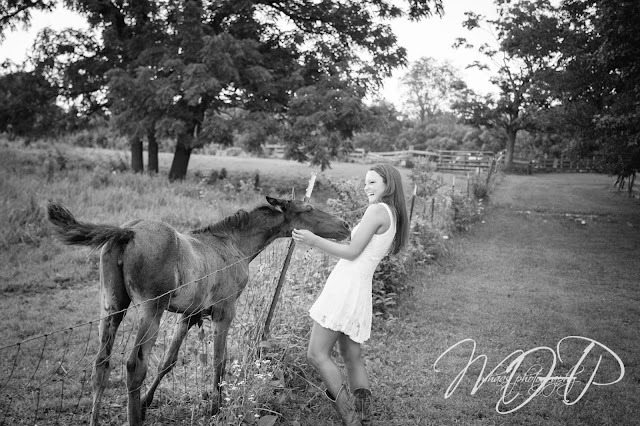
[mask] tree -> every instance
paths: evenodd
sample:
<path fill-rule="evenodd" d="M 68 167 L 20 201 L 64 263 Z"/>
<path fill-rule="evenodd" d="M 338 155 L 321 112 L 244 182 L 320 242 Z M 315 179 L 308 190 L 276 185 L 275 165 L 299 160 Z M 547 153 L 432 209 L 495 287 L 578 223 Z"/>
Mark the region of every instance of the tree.
<path fill-rule="evenodd" d="M 396 139 L 403 129 L 404 123 L 401 119 L 401 114 L 397 110 L 394 104 L 383 100 L 382 102 L 369 106 L 368 110 L 367 118 L 360 131 L 355 134 L 353 138 L 355 148 L 362 148 L 369 152 L 391 151 L 395 149 Z"/>
<path fill-rule="evenodd" d="M 457 150 L 465 148 L 470 150 L 487 149 L 494 148 L 491 144 L 496 137 L 473 127 L 460 123 L 456 116 L 451 113 L 443 113 L 436 116 L 432 119 L 424 122 L 416 121 L 406 123 L 402 131 L 396 138 L 396 146 L 400 149 L 405 149 L 411 147 L 418 150 L 436 151 L 439 150 Z"/>
<path fill-rule="evenodd" d="M 497 46 L 483 44 L 477 48 L 497 69 L 497 76 L 490 79 L 500 90 L 497 99 L 490 95 L 483 97 L 470 93 L 467 100 L 456 103 L 455 108 L 466 122 L 478 126 L 482 125 L 501 129 L 506 137 L 506 169 L 511 167 L 518 132 L 522 130 L 535 130 L 538 124 L 537 119 L 540 114 L 551 105 L 555 98 L 549 81 L 558 70 L 559 64 L 559 45 L 563 35 L 563 30 L 560 24 L 557 9 L 552 6 L 548 0 L 498 1 L 498 19 L 490 20 L 471 12 L 466 13 L 467 18 L 463 25 L 470 30 L 484 29 L 494 35 Z M 462 38 L 456 42 L 456 47 L 475 47 Z M 489 69 L 485 63 L 476 62 L 470 65 L 482 69 Z"/>
<path fill-rule="evenodd" d="M 54 130 L 58 127 L 58 123 L 63 114 L 62 109 L 56 105 L 57 90 L 40 74 L 34 71 L 16 71 L 0 74 L 0 132 L 7 132 L 10 137 L 23 136 L 28 138 L 41 136 Z"/>
<path fill-rule="evenodd" d="M 320 165 L 323 171 L 329 166 L 329 159 L 333 158 L 353 147 L 343 144 L 343 140 L 350 140 L 354 133 L 363 127 L 369 113 L 362 102 L 365 92 L 361 86 L 351 85 L 342 81 L 339 77 L 322 77 L 316 84 L 299 89 L 291 102 L 288 116 L 290 123 L 286 132 L 287 153 L 288 157 L 301 161 L 309 160 L 313 164 Z"/>
<path fill-rule="evenodd" d="M 176 36 L 171 40 L 177 44 L 163 60 L 170 62 L 172 72 L 159 75 L 164 81 L 165 93 L 172 93 L 171 105 L 164 104 L 171 121 L 161 120 L 159 126 L 177 137 L 176 153 L 169 178 L 181 178 L 185 174 L 191 150 L 207 142 L 198 129 L 214 127 L 208 120 L 220 120 L 220 115 L 228 109 L 241 108 L 254 114 L 260 112 L 281 118 L 291 158 L 327 167 L 330 160 L 349 144 L 345 142 L 361 122 L 356 116 L 362 109 L 360 102 L 366 90 L 374 87 L 396 67 L 404 64 L 405 52 L 395 44 L 395 37 L 387 25 L 376 23 L 376 16 L 382 18 L 399 17 L 403 12 L 390 2 L 326 1 L 321 6 L 293 1 L 278 2 L 231 2 L 194 4 L 182 14 L 175 13 Z M 409 15 L 416 19 L 431 14 L 430 2 L 440 11 L 440 1 L 412 2 Z M 323 121 L 314 125 L 310 124 L 310 116 Z M 180 46 L 180 40 L 188 41 L 188 45 Z M 305 111 L 309 117 L 300 116 L 299 111 Z M 364 61 L 365 54 L 372 58 Z"/>
<path fill-rule="evenodd" d="M 98 57 L 107 58 L 108 67 L 100 75 L 103 85 L 107 89 L 106 104 L 112 117 L 112 124 L 123 134 L 129 137 L 132 162 L 131 167 L 134 172 L 143 172 L 143 149 L 142 140 L 145 136 L 148 141 L 148 168 L 151 173 L 158 173 L 158 147 L 156 139 L 156 123 L 162 114 L 154 97 L 154 91 L 157 86 L 151 68 L 162 53 L 163 34 L 159 18 L 160 9 L 154 1 L 140 1 L 125 5 L 117 5 L 96 0 L 82 0 L 75 3 L 75 9 L 87 16 L 89 23 L 100 30 L 100 35 L 103 40 L 103 47 L 97 49 Z"/>
<path fill-rule="evenodd" d="M 442 0 L 408 0 L 406 13 L 392 0 L 328 0 L 321 2 L 280 1 L 190 0 L 118 2 L 106 2 L 102 0 L 77 0 L 69 3 L 72 8 L 84 15 L 103 41 L 95 56 L 104 59 L 110 68 L 101 73 L 111 79 L 102 88 L 107 90 L 145 76 L 150 81 L 144 102 L 140 102 L 140 91 L 110 93 L 108 99 L 123 118 L 152 117 L 156 134 L 174 138 L 176 146 L 169 179 L 184 179 L 192 150 L 211 141 L 208 134 L 228 138 L 230 121 L 224 118 L 228 111 L 244 110 L 252 116 L 268 117 L 283 125 L 292 157 L 327 166 L 330 159 L 349 144 L 348 138 L 362 121 L 354 116 L 364 109 L 355 104 L 367 91 L 375 89 L 394 69 L 406 63 L 406 50 L 396 44 L 396 38 L 386 20 L 404 16 L 417 20 L 442 11 Z M 311 98 L 325 103 L 329 121 L 318 127 L 325 135 L 316 139 L 317 144 L 308 143 L 306 135 L 296 131 L 306 126 L 291 105 L 302 105 Z M 304 109 L 317 117 L 322 108 L 306 105 Z M 220 125 L 222 131 L 211 131 Z"/>
<path fill-rule="evenodd" d="M 405 104 L 411 116 L 417 116 L 420 122 L 424 122 L 427 118 L 431 118 L 445 110 L 467 86 L 461 79 L 452 65 L 447 62 L 441 63 L 432 58 L 423 57 L 411 65 L 409 70 L 403 77 L 401 81 L 406 87 L 406 99 Z"/>
<path fill-rule="evenodd" d="M 159 106 L 155 101 L 154 93 L 156 89 L 154 80 L 146 74 L 151 71 L 141 66 L 138 70 L 128 72 L 118 68 L 110 71 L 107 75 L 109 86 L 108 96 L 112 118 L 112 124 L 122 133 L 129 136 L 132 158 L 132 172 L 143 172 L 143 153 L 142 138 L 147 137 L 149 148 L 149 157 L 148 166 L 149 172 L 158 173 L 158 152 L 155 134 L 157 121 L 160 115 Z"/>
<path fill-rule="evenodd" d="M 28 26 L 31 20 L 31 12 L 38 10 L 44 10 L 49 11 L 53 10 L 58 2 L 58 0 L 8 0 L 6 1 L 0 2 L 0 42 L 4 39 L 5 35 L 4 31 L 7 29 L 14 30 L 21 24 L 25 26 Z"/>
<path fill-rule="evenodd" d="M 564 131 L 573 133 L 580 138 L 578 149 L 598 152 L 602 160 L 603 170 L 612 175 L 618 175 L 618 181 L 628 177 L 630 181 L 629 190 L 640 166 L 640 68 L 637 61 L 640 56 L 640 35 L 637 30 L 637 23 L 640 18 L 640 4 L 635 1 L 624 0 L 614 3 L 601 0 L 575 1 L 569 0 L 562 4 L 566 26 L 571 29 L 561 46 L 561 50 L 566 60 L 566 65 L 559 77 L 557 91 L 562 103 L 555 111 L 557 117 L 563 117 Z"/>

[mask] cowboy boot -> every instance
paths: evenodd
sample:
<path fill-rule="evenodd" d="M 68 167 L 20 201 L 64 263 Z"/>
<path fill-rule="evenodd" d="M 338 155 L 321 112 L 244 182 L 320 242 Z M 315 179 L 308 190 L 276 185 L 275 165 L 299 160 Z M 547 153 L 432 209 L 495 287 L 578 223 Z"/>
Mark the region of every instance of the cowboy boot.
<path fill-rule="evenodd" d="M 344 383 L 342 385 L 335 398 L 335 400 L 327 389 L 326 395 L 333 404 L 342 421 L 344 426 L 361 426 L 361 422 L 359 421 L 355 411 L 355 408 L 353 399 Z"/>
<path fill-rule="evenodd" d="M 362 426 L 367 426 L 371 425 L 371 409 L 372 395 L 370 390 L 365 388 L 356 388 L 353 392 L 355 399 L 355 407 L 356 413 L 361 422 Z"/>

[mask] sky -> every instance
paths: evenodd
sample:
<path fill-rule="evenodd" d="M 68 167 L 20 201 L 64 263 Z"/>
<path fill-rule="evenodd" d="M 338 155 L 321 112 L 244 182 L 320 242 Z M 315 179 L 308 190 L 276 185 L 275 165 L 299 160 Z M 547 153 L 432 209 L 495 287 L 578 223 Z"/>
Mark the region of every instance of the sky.
<path fill-rule="evenodd" d="M 495 91 L 495 87 L 489 83 L 489 72 L 464 68 L 475 60 L 480 60 L 484 58 L 474 50 L 464 49 L 454 49 L 452 45 L 458 37 L 464 37 L 477 44 L 488 40 L 488 34 L 478 30 L 470 32 L 462 27 L 465 11 L 471 11 L 494 18 L 496 11 L 493 0 L 443 0 L 444 17 L 434 16 L 416 23 L 405 20 L 396 20 L 391 22 L 392 28 L 398 39 L 398 44 L 406 48 L 408 61 L 412 62 L 424 57 L 431 57 L 441 62 L 448 61 L 452 64 L 469 87 L 478 93 L 487 93 Z M 6 33 L 6 38 L 0 45 L 0 62 L 9 59 L 17 63 L 23 61 L 39 30 L 45 27 L 61 30 L 68 27 L 79 28 L 88 28 L 87 24 L 82 17 L 59 7 L 55 11 L 47 13 L 38 12 L 33 14 L 32 24 L 28 30 L 20 30 Z M 392 77 L 386 80 L 380 96 L 400 106 L 402 101 L 400 79 L 408 70 L 404 68 L 395 71 Z"/>
<path fill-rule="evenodd" d="M 492 42 L 491 36 L 486 32 L 479 30 L 469 31 L 461 26 L 465 18 L 464 12 L 471 11 L 492 18 L 497 17 L 496 8 L 492 0 L 443 0 L 444 14 L 441 18 L 436 15 L 416 23 L 405 20 L 396 20 L 391 23 L 394 32 L 398 38 L 398 44 L 407 49 L 407 58 L 410 64 L 423 57 L 432 57 L 440 62 L 448 61 L 452 64 L 469 87 L 478 93 L 486 94 L 498 90 L 489 81 L 490 76 L 489 71 L 480 71 L 476 69 L 465 69 L 468 65 L 476 60 L 485 62 L 484 57 L 475 50 L 461 48 L 456 50 L 452 46 L 458 37 L 463 37 L 474 44 L 478 45 L 484 42 Z M 400 79 L 409 69 L 403 68 L 396 70 L 391 78 L 387 79 L 381 94 L 385 98 L 398 104 L 401 90 Z"/>

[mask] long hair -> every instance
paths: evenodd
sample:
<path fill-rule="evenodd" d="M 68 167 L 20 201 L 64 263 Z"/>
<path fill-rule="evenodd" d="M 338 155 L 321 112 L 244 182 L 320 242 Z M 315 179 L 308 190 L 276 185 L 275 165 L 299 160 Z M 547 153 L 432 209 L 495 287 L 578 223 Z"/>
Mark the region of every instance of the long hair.
<path fill-rule="evenodd" d="M 379 200 L 390 206 L 395 213 L 396 227 L 396 233 L 392 245 L 391 253 L 396 254 L 406 245 L 408 240 L 409 228 L 409 220 L 407 212 L 406 203 L 401 176 L 398 170 L 390 164 L 386 163 L 381 163 L 372 166 L 369 170 L 373 171 L 379 174 L 382 178 L 386 188 Z"/>

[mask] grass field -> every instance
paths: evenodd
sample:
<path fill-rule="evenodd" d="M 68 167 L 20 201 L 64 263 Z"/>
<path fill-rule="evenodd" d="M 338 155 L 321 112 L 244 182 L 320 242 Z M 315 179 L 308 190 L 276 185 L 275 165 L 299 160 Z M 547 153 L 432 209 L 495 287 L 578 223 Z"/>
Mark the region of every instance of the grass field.
<path fill-rule="evenodd" d="M 368 350 L 379 398 L 378 423 L 389 425 L 635 425 L 640 417 L 640 354 L 640 261 L 640 204 L 610 191 L 611 180 L 601 175 L 559 175 L 507 176 L 496 189 L 483 223 L 455 242 L 452 263 L 444 270 L 421 278 L 425 285 L 403 304 L 396 322 L 381 324 Z M 619 356 L 625 367 L 624 379 L 610 386 L 585 385 L 599 355 L 604 356 L 595 380 L 603 384 L 619 377 L 620 367 L 611 355 L 596 347 L 585 359 L 584 366 L 569 397 L 572 402 L 587 387 L 584 396 L 574 405 L 564 404 L 561 382 L 557 382 L 527 404 L 511 414 L 498 414 L 495 407 L 500 398 L 500 388 L 497 382 L 488 382 L 472 395 L 473 385 L 481 371 L 482 359 L 473 365 L 450 398 L 445 398 L 445 392 L 472 355 L 471 343 L 454 350 L 438 364 L 439 372 L 434 371 L 434 363 L 445 350 L 464 339 L 473 339 L 477 345 L 475 356 L 487 355 L 484 377 L 514 350 L 525 351 L 544 346 L 555 350 L 559 341 L 568 336 L 583 336 L 604 344 Z M 588 342 L 561 346 L 562 361 L 558 359 L 554 375 L 566 376 L 570 367 L 577 362 Z M 532 372 L 543 370 L 543 376 L 552 368 L 552 354 L 542 350 L 528 357 Z M 501 405 L 501 409 L 514 408 L 523 401 L 522 395 L 509 406 Z M 517 387 L 523 394 L 531 389 L 530 384 Z M 524 379 L 527 370 L 522 368 L 517 375 Z M 504 375 L 504 366 L 493 376 Z"/>
<path fill-rule="evenodd" d="M 590 174 L 506 176 L 496 188 L 482 220 L 467 233 L 449 241 L 449 257 L 411 277 L 418 289 L 404 297 L 390 320 L 375 319 L 372 337 L 364 346 L 364 354 L 373 385 L 375 424 L 395 426 L 416 425 L 632 425 L 639 418 L 640 376 L 639 370 L 640 272 L 640 208 L 637 201 L 610 192 L 611 178 Z M 171 156 L 161 156 L 162 176 L 156 178 L 109 172 L 107 165 L 126 154 L 65 147 L 68 169 L 46 179 L 47 148 L 16 149 L 5 144 L 0 160 L 0 216 L 5 224 L 0 235 L 0 347 L 46 332 L 86 323 L 97 316 L 97 253 L 63 246 L 53 239 L 41 209 L 47 197 L 60 200 L 82 219 L 117 224 L 135 217 L 163 219 L 181 230 L 198 228 L 240 208 L 260 204 L 262 194 L 203 186 L 194 177 L 169 185 L 165 178 Z M 590 386 L 575 405 L 566 405 L 558 395 L 541 395 L 512 414 L 497 414 L 500 387 L 491 381 L 472 394 L 473 385 L 480 370 L 476 362 L 450 398 L 443 396 L 470 355 L 468 346 L 452 352 L 434 372 L 433 364 L 446 349 L 465 338 L 477 342 L 476 355 L 487 354 L 486 374 L 511 352 L 545 346 L 553 348 L 562 338 L 573 335 L 592 338 L 612 349 L 627 367 L 621 382 L 608 386 Z M 318 293 L 323 277 L 315 275 L 330 268 L 326 259 L 301 249 L 294 257 L 279 316 L 274 320 L 271 364 L 254 371 L 268 375 L 263 388 L 250 388 L 263 398 L 255 402 L 257 415 L 273 415 L 281 425 L 325 426 L 339 423 L 324 397 L 320 383 L 303 358 L 310 324 L 305 311 Z M 159 394 L 159 405 L 149 411 L 149 424 L 256 424 L 255 419 L 209 418 L 201 414 L 208 390 L 207 368 L 199 355 L 211 349 L 194 334 L 183 350 L 179 372 Z M 50 347 L 62 348 L 66 362 L 46 366 L 53 389 L 73 366 L 79 372 L 95 352 L 95 328 L 84 326 L 71 333 L 63 332 L 22 345 L 19 353 L 11 352 L 0 366 L 0 387 L 5 385 L 8 371 L 25 380 L 21 395 L 32 403 L 41 397 L 32 379 L 33 366 Z M 304 191 L 311 170 L 308 166 L 279 160 L 193 156 L 190 171 L 227 168 L 232 179 L 251 176 L 259 166 L 263 185 L 285 193 L 292 182 L 299 182 L 299 191 Z M 87 418 L 87 378 L 78 373 L 53 400 L 40 401 L 40 424 L 79 424 Z M 114 370 L 103 416 L 106 425 L 124 423 L 123 367 Z M 269 298 L 276 274 L 274 269 L 257 267 L 246 298 Z M 566 347 L 555 374 L 564 376 L 585 347 L 575 344 Z M 337 163 L 329 172 L 337 179 L 363 175 L 367 165 Z M 605 356 L 596 381 L 613 378 L 618 364 Z M 229 413 L 238 401 L 251 397 L 238 386 L 230 390 Z M 282 264 L 282 249 L 265 253 L 264 264 Z M 550 353 L 541 353 L 529 366 L 550 369 Z M 236 385 L 246 379 L 246 369 L 235 374 L 232 366 L 228 381 Z M 0 425 L 4 411 L 16 401 L 0 398 Z M 34 424 L 34 412 L 29 412 L 16 424 Z M 260 322 L 260 313 L 247 310 L 241 314 Z M 575 390 L 584 389 L 586 373 L 581 372 Z M 594 369 L 594 358 L 589 355 L 584 365 Z M 125 353 L 127 345 L 125 333 L 119 347 Z M 166 345 L 169 334 L 159 339 L 159 346 Z M 0 397 L 4 397 L 7 388 L 0 388 Z"/>
<path fill-rule="evenodd" d="M 317 173 L 317 179 L 314 191 L 314 199 L 318 202 L 324 202 L 330 193 L 325 176 L 337 180 L 343 179 L 363 181 L 370 164 L 355 163 L 333 162 L 330 168 L 321 173 L 321 168 L 289 160 L 274 158 L 241 157 L 197 154 L 193 154 L 190 158 L 187 178 L 192 179 L 197 174 L 207 175 L 214 170 L 220 171 L 223 167 L 234 180 L 243 180 L 252 183 L 257 172 L 260 176 L 260 182 L 265 192 L 277 192 L 290 191 L 294 187 L 297 193 L 303 195 L 310 177 L 313 172 Z M 130 161 L 130 153 L 123 151 L 113 151 L 95 148 L 79 148 L 65 147 L 72 154 L 92 158 L 115 158 L 122 159 L 127 165 Z M 167 176 L 173 157 L 173 153 L 159 153 L 160 175 Z M 412 191 L 409 177 L 411 169 L 399 168 L 404 180 L 406 193 Z M 144 156 L 146 162 L 146 152 Z"/>
<path fill-rule="evenodd" d="M 317 203 L 324 203 L 327 198 L 335 196 L 329 187 L 327 178 L 335 180 L 354 180 L 362 182 L 371 164 L 334 161 L 329 169 L 322 172 L 319 167 L 289 160 L 273 158 L 239 157 L 219 155 L 191 154 L 187 179 L 194 179 L 195 175 L 207 175 L 214 170 L 219 171 L 224 167 L 235 181 L 243 180 L 252 184 L 256 173 L 259 173 L 261 185 L 264 193 L 275 192 L 282 193 L 295 188 L 296 194 L 304 194 L 309 179 L 312 173 L 318 173 L 313 198 Z M 71 155 L 91 159 L 110 159 L 122 161 L 126 164 L 130 164 L 130 153 L 123 151 L 114 151 L 96 148 L 79 148 L 62 145 L 63 149 Z M 446 173 L 440 175 L 445 185 L 449 187 L 453 184 L 457 187 L 457 191 L 466 191 L 467 175 L 463 173 Z M 160 176 L 166 177 L 170 168 L 173 157 L 173 153 L 159 153 Z M 410 179 L 411 169 L 403 167 L 397 167 L 403 178 L 405 195 L 409 196 L 414 191 Z M 144 157 L 146 162 L 147 155 L 145 151 Z"/>

